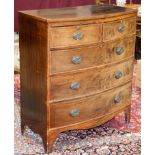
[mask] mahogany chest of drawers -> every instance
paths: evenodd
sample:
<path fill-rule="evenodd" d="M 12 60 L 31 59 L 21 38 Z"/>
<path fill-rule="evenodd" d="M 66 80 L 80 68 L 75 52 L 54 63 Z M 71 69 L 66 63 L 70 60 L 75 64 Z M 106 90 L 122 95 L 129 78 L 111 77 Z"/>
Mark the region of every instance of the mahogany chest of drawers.
<path fill-rule="evenodd" d="M 135 44 L 136 20 L 136 11 L 131 9 L 111 5 L 95 6 L 83 6 L 67 8 L 24 11 L 19 12 L 20 30 L 20 50 L 21 96 L 21 127 L 23 132 L 25 125 L 29 126 L 34 132 L 38 133 L 42 138 L 46 152 L 51 152 L 53 143 L 60 132 L 67 130 L 92 128 L 106 122 L 119 113 L 125 111 L 126 120 L 130 121 L 131 84 L 133 69 L 134 52 Z"/>

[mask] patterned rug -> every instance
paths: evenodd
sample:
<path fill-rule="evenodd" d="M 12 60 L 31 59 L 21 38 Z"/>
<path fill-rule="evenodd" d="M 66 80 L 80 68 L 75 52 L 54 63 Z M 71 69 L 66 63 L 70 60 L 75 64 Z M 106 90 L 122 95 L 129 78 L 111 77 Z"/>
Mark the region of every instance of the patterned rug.
<path fill-rule="evenodd" d="M 78 130 L 68 131 L 61 133 L 57 139 L 56 143 L 55 143 L 53 152 L 48 155 L 141 155 L 141 137 L 140 133 L 141 125 L 141 114 L 140 112 L 141 108 L 140 104 L 141 94 L 141 89 L 135 86 L 135 81 L 136 63 L 135 63 L 133 83 L 132 103 L 131 114 L 131 122 L 128 124 L 125 123 L 124 117 L 124 113 L 119 114 L 118 116 L 103 125 L 91 129 L 85 130 Z M 16 73 L 14 77 L 15 101 L 15 120 L 14 125 L 15 123 L 15 155 L 23 155 L 34 154 L 41 155 L 39 154 L 45 155 L 41 137 L 33 132 L 32 130 L 27 127 L 23 135 L 21 135 L 20 124 L 20 79 L 19 81 L 20 75 Z"/>

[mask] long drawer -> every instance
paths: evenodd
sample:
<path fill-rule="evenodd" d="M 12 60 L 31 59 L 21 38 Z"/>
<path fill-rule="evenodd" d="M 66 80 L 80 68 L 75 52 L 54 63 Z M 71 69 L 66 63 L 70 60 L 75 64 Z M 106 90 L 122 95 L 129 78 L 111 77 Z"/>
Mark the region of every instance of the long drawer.
<path fill-rule="evenodd" d="M 102 65 L 114 62 L 118 62 L 124 59 L 126 59 L 134 55 L 135 43 L 135 35 L 131 35 L 133 36 L 126 37 L 123 39 L 117 39 L 114 41 L 109 41 L 105 43 L 107 44 L 101 44 L 97 46 L 89 46 L 71 49 L 66 50 L 62 50 L 54 51 L 50 52 L 50 64 L 51 64 L 50 68 L 50 72 L 52 73 L 56 73 L 70 71 L 86 68 L 91 67 Z"/>
<path fill-rule="evenodd" d="M 109 91 L 107 91 L 103 93 L 87 97 L 69 101 L 52 104 L 51 108 L 50 109 L 50 117 L 51 121 L 50 125 L 51 127 L 55 127 L 64 126 L 76 123 L 78 123 L 92 119 L 96 117 L 102 116 L 111 112 L 115 112 L 118 109 L 120 109 L 130 104 L 131 92 L 131 83 L 129 83 L 125 85 Z"/>
<path fill-rule="evenodd" d="M 133 59 L 130 59 L 129 61 L 117 64 L 114 64 L 110 66 L 100 67 L 85 70 L 85 71 L 71 73 L 60 74 L 51 76 L 50 85 L 50 99 L 53 101 L 57 101 L 75 98 L 79 98 L 80 97 L 98 93 L 114 87 L 118 86 L 131 80 L 133 71 Z"/>

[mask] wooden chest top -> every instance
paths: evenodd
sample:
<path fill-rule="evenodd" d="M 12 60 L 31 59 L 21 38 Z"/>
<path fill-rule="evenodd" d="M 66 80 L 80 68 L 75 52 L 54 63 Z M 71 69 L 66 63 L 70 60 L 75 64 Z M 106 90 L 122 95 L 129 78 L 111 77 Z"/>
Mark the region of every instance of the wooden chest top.
<path fill-rule="evenodd" d="M 23 13 L 38 19 L 39 20 L 48 21 L 46 22 L 65 21 L 70 21 L 83 20 L 87 20 L 92 18 L 93 16 L 93 19 L 97 19 L 117 16 L 121 16 L 122 15 L 135 13 L 138 11 L 129 8 L 119 7 L 120 6 L 106 5 L 97 6 L 95 5 L 88 5 L 86 6 L 70 7 L 55 9 L 43 9 L 37 10 L 21 11 L 21 13 Z"/>

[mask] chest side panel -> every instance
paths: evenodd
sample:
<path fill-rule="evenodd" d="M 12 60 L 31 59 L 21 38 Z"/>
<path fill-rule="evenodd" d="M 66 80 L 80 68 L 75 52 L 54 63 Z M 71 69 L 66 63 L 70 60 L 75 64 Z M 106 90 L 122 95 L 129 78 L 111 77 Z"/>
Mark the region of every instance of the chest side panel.
<path fill-rule="evenodd" d="M 48 66 L 47 63 L 47 44 L 48 40 L 47 35 L 47 24 L 43 22 L 39 21 L 21 13 L 19 14 L 20 28 L 19 36 L 20 50 L 20 66 L 21 70 L 20 70 L 21 92 L 21 114 L 22 120 L 21 120 L 23 125 L 26 124 L 36 132 L 42 135 L 44 139 L 46 139 L 47 117 L 47 109 L 46 105 L 47 95 L 47 70 Z"/>

